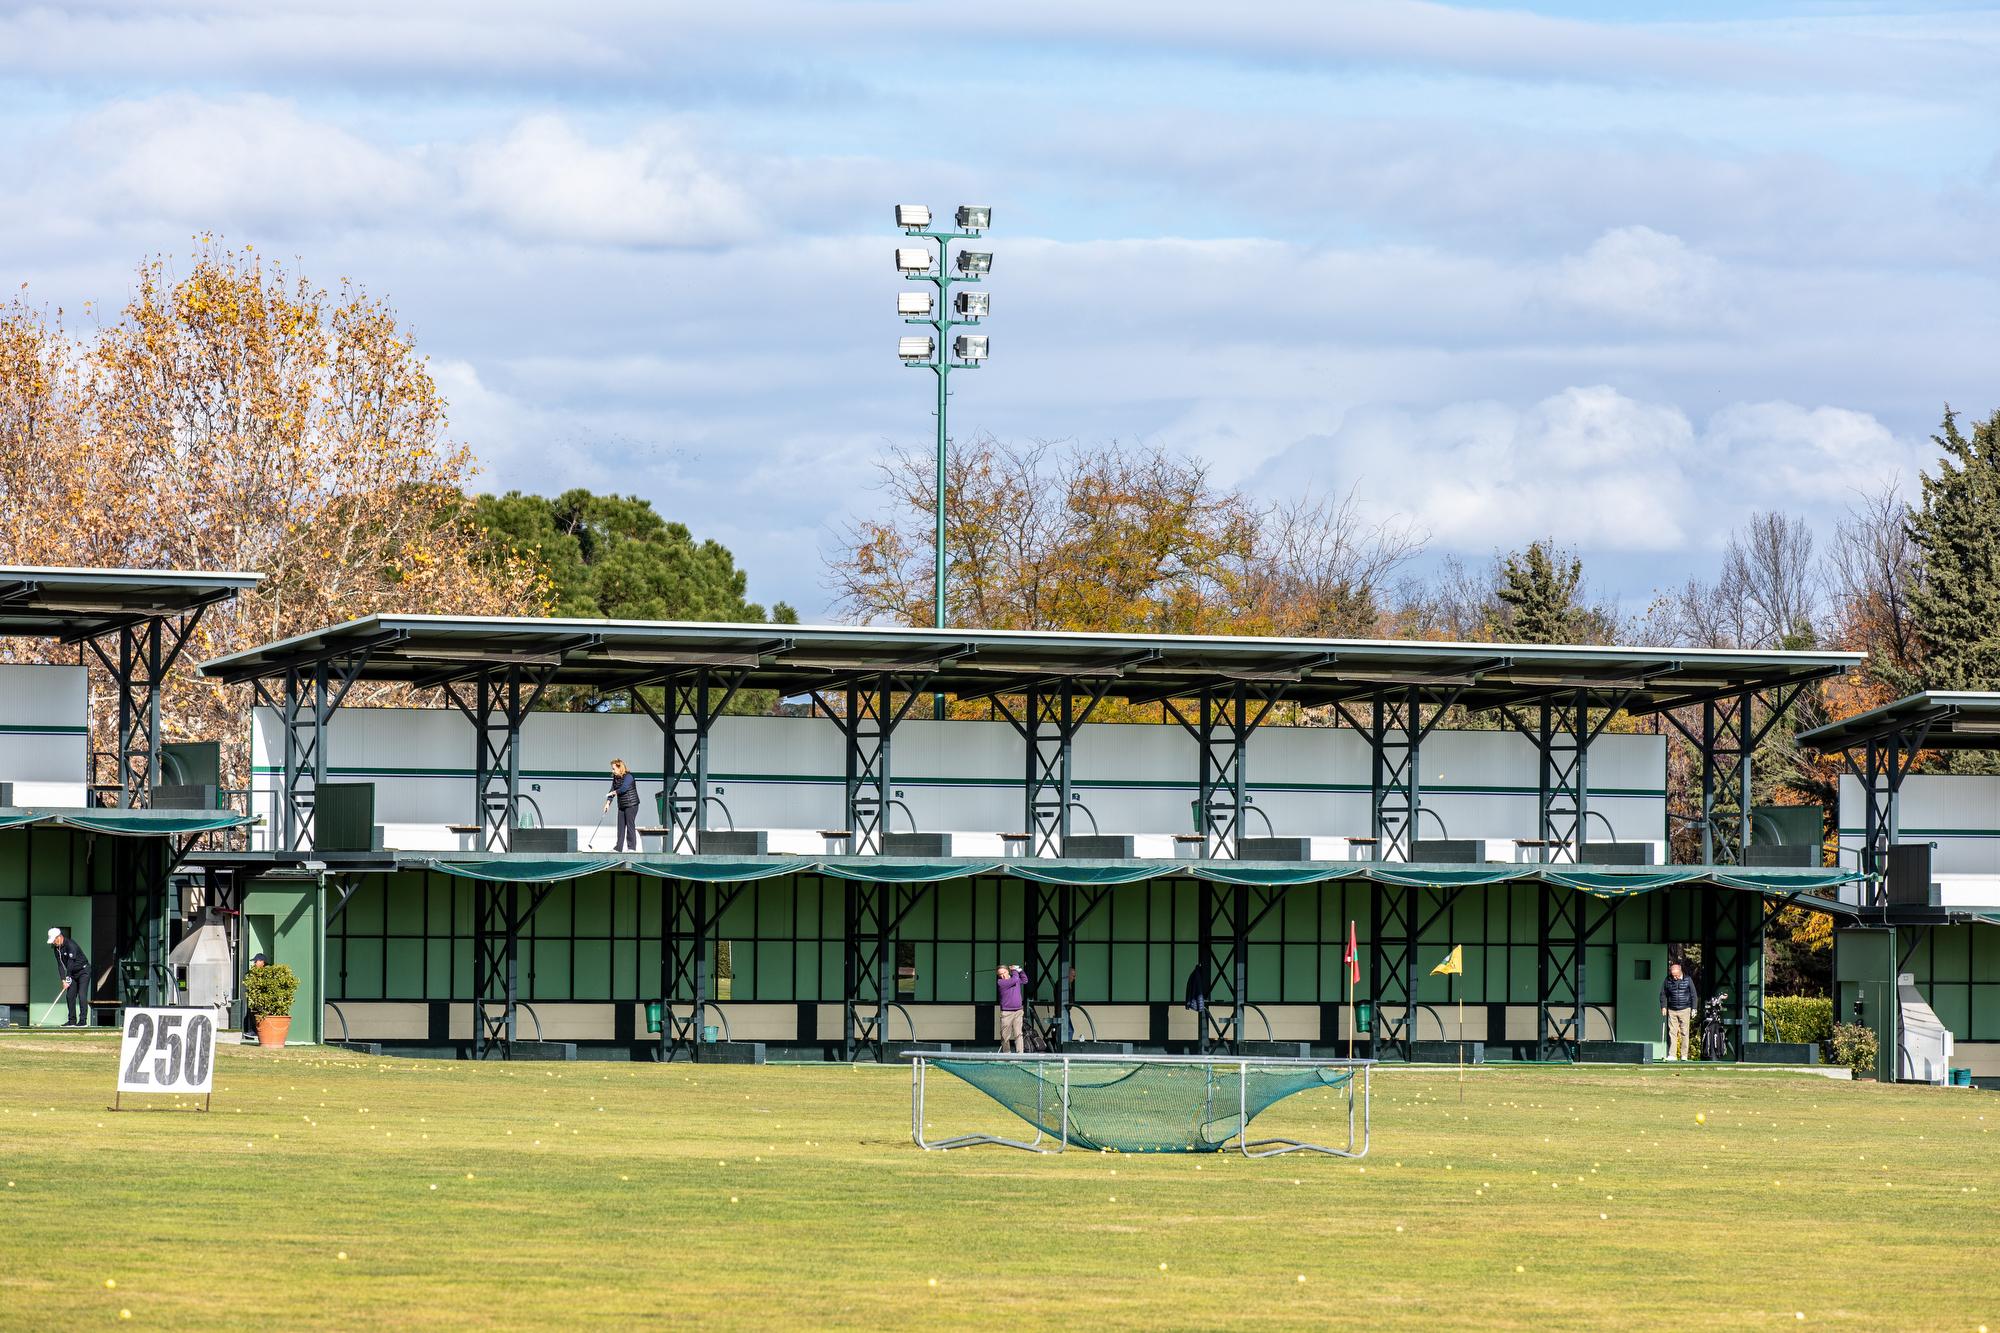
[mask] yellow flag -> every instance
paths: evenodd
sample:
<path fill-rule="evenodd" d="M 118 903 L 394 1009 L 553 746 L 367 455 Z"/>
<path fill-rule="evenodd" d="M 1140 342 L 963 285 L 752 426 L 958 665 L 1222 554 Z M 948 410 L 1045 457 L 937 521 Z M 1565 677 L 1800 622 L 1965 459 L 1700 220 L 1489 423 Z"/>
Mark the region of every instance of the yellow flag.
<path fill-rule="evenodd" d="M 1463 975 L 1462 946 L 1454 946 L 1449 955 L 1438 965 L 1431 970 L 1431 975 Z"/>

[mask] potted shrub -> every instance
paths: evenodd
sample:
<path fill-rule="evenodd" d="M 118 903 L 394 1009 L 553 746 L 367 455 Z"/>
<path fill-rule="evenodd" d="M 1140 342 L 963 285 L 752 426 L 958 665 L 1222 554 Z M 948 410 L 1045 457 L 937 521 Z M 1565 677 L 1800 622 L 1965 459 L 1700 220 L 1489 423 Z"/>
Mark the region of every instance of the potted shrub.
<path fill-rule="evenodd" d="M 245 974 L 243 983 L 247 1010 L 255 1016 L 258 1043 L 263 1047 L 282 1048 L 285 1044 L 291 1020 L 291 1011 L 298 987 L 298 978 L 287 965 L 277 964 L 252 968 Z"/>

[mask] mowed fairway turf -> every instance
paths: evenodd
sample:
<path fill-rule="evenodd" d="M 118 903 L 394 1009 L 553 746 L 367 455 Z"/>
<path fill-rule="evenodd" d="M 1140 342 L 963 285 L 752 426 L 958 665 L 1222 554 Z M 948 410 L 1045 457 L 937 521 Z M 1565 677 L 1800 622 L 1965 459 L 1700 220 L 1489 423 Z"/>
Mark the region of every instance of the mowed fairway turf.
<path fill-rule="evenodd" d="M 595 1323 L 753 1327 L 993 1326 L 1084 1330 L 1264 1326 L 1382 1328 L 2000 1328 L 2000 1099 L 1988 1093 L 1839 1083 L 1812 1077 L 1666 1069 L 1489 1069 L 1467 1075 L 1463 1109 L 1452 1071 L 1388 1070 L 1377 1073 L 1372 1154 L 1363 1162 L 1314 1157 L 1027 1155 L 998 1148 L 926 1154 L 909 1143 L 909 1072 L 875 1067 L 480 1064 L 369 1058 L 316 1049 L 219 1051 L 213 1111 L 110 1112 L 115 1041 L 51 1035 L 0 1039 L 0 1328 L 153 1327 L 532 1327 Z M 1018 1129 L 995 1104 L 939 1073 L 928 1109 L 937 1130 Z M 1334 1136 L 1337 1099 L 1317 1092 L 1279 1105 L 1259 1127 Z"/>

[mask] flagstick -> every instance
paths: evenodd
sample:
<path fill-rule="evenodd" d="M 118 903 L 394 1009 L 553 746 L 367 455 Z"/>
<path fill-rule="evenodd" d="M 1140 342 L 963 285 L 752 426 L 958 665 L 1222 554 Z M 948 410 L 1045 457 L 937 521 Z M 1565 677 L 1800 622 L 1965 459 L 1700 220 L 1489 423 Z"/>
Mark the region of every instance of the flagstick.
<path fill-rule="evenodd" d="M 1464 1086 L 1463 1077 L 1465 1062 L 1465 1041 L 1463 1031 L 1463 997 L 1461 994 L 1458 998 L 1458 1018 L 1460 1029 L 1460 1034 L 1458 1046 L 1459 1062 L 1459 1101 L 1463 1105 Z"/>

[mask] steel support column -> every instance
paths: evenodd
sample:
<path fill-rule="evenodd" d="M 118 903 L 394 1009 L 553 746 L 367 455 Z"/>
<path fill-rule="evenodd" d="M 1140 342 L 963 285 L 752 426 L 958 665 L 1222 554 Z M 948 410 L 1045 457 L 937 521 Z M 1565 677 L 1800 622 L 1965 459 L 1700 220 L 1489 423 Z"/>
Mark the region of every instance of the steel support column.
<path fill-rule="evenodd" d="M 1701 864 L 1742 864 L 1751 838 L 1752 760 L 1754 752 L 1806 686 L 1806 682 L 1774 689 L 1763 703 L 1763 719 L 1758 721 L 1759 692 L 1753 688 L 1699 700 L 1701 713 L 1698 730 L 1684 723 L 1671 709 L 1660 714 L 1695 747 L 1701 768 L 1701 806 L 1697 823 L 1701 830 Z"/>
<path fill-rule="evenodd" d="M 880 854 L 883 835 L 888 829 L 892 776 L 892 741 L 894 729 L 908 716 L 927 680 L 884 675 L 846 685 L 844 710 L 835 710 L 819 692 L 812 694 L 822 713 L 835 722 L 844 739 L 844 813 L 853 855 Z M 899 704 L 894 697 L 897 691 L 904 692 Z"/>
<path fill-rule="evenodd" d="M 1372 1058 L 1409 1060 L 1414 1030 L 1416 988 L 1415 955 L 1418 933 L 1419 891 L 1415 886 L 1370 884 L 1371 914 L 1369 997 L 1373 1007 L 1373 1026 L 1370 1034 Z"/>
<path fill-rule="evenodd" d="M 1028 856 L 1057 857 L 1064 855 L 1074 802 L 1072 758 L 1075 737 L 1097 707 L 1112 681 L 1108 678 L 1098 682 L 1085 693 L 1079 709 L 1076 691 L 1068 680 L 1032 683 L 1023 693 L 1023 711 L 1018 718 L 999 695 L 994 698 L 995 708 L 1024 740 L 1023 828 L 1029 837 Z"/>
<path fill-rule="evenodd" d="M 270 678 L 252 681 L 255 700 L 278 715 L 281 749 L 280 780 L 273 834 L 277 851 L 300 851 L 312 848 L 314 791 L 327 777 L 326 729 L 367 663 L 371 652 L 365 648 L 349 657 L 320 659 L 288 667 Z"/>
<path fill-rule="evenodd" d="M 1442 689 L 1411 685 L 1379 691 L 1367 699 L 1372 708 L 1365 726 L 1344 701 L 1335 708 L 1346 723 L 1368 738 L 1371 754 L 1371 834 L 1376 840 L 1376 859 L 1407 861 L 1423 815 L 1420 757 L 1422 743 L 1464 691 L 1463 685 Z M 1430 720 L 1424 720 L 1423 709 L 1431 708 Z"/>
<path fill-rule="evenodd" d="M 843 1002 L 843 1059 L 852 1063 L 864 1046 L 878 1063 L 886 1059 L 887 1007 L 894 1000 L 891 922 L 891 884 L 850 881 L 846 882 L 846 917 Z M 873 1006 L 865 1015 L 862 1006 Z"/>
<path fill-rule="evenodd" d="M 519 939 L 522 930 L 547 896 L 551 886 L 474 881 L 474 1058 L 483 1060 L 496 1054 L 509 1060 L 517 1032 Z"/>
<path fill-rule="evenodd" d="M 1863 782 L 1865 807 L 1861 868 L 1875 879 L 1878 905 L 1883 900 L 1880 876 L 1886 873 L 1888 852 L 1900 836 L 1900 791 L 1930 730 L 1931 719 L 1918 719 L 1907 728 L 1868 741 L 1858 763 L 1852 750 L 1846 755 Z"/>
<path fill-rule="evenodd" d="M 161 693 L 166 676 L 177 662 L 206 608 L 198 607 L 178 618 L 151 616 L 123 625 L 114 631 L 82 641 L 113 679 L 117 697 L 117 724 L 115 765 L 118 807 L 135 808 L 157 777 L 161 747 Z"/>
<path fill-rule="evenodd" d="M 1583 894 L 1574 890 L 1564 890 L 1552 885 L 1539 886 L 1537 956 L 1537 1061 L 1576 1060 L 1583 1030 L 1584 1008 L 1583 970 L 1584 960 Z M 1557 1013 L 1558 1005 L 1567 1005 L 1567 1018 Z"/>
<path fill-rule="evenodd" d="M 1574 1062 L 1587 1030 L 1587 947 L 1591 938 L 1613 918 L 1615 903 L 1598 903 L 1584 892 L 1543 885 L 1540 889 L 1537 971 L 1538 983 L 1536 1059 Z M 1566 1019 L 1555 1011 L 1563 1004 L 1569 1009 Z"/>
<path fill-rule="evenodd" d="M 1074 1037 L 1069 1014 L 1074 998 L 1070 974 L 1074 960 L 1078 931 L 1109 897 L 1108 887 L 1046 884 L 1024 882 L 1024 944 L 1030 992 L 1036 1003 L 1052 1004 L 1052 1017 L 1038 1027 L 1051 1049 L 1062 1050 Z"/>
<path fill-rule="evenodd" d="M 700 1062 L 705 1010 L 713 998 L 712 957 L 717 924 L 745 887 L 740 883 L 717 885 L 683 879 L 668 879 L 661 885 L 661 1023 L 655 1059 L 667 1063 L 679 1058 Z M 688 1009 L 685 1018 L 675 1012 L 683 1005 Z"/>
<path fill-rule="evenodd" d="M 1511 727 L 1536 747 L 1538 758 L 1538 837 L 1552 848 L 1551 861 L 1574 862 L 1581 859 L 1583 844 L 1588 841 L 1589 799 L 1588 757 L 1591 744 L 1601 735 L 1631 692 L 1604 705 L 1597 721 L 1593 725 L 1589 692 L 1581 688 L 1561 697 L 1540 700 L 1532 723 L 1508 707 L 1500 711 Z"/>
<path fill-rule="evenodd" d="M 707 667 L 652 682 L 664 691 L 661 706 L 656 708 L 638 688 L 632 691 L 633 702 L 660 728 L 663 744 L 664 821 L 668 828 L 667 851 L 672 854 L 698 854 L 701 831 L 707 827 L 710 737 L 713 724 L 732 701 L 749 672 L 740 670 L 723 673 Z"/>
<path fill-rule="evenodd" d="M 557 663 L 483 668 L 461 681 L 439 682 L 444 694 L 473 726 L 475 746 L 474 823 L 480 827 L 480 851 L 507 851 L 519 816 L 520 782 L 519 736 L 522 724 L 558 668 Z"/>
<path fill-rule="evenodd" d="M 1743 1041 L 1749 1038 L 1751 1012 L 1761 1013 L 1761 977 L 1766 915 L 1763 897 L 1709 885 L 1701 888 L 1702 956 L 1700 992 L 1704 1001 L 1716 995 L 1726 995 L 1725 1018 L 1726 1059 L 1739 1059 Z M 1699 1030 L 1692 1037 L 1699 1041 Z"/>
<path fill-rule="evenodd" d="M 1249 801 L 1247 763 L 1249 739 L 1273 709 L 1282 691 L 1275 688 L 1254 692 L 1248 682 L 1239 681 L 1200 690 L 1196 718 L 1187 718 L 1172 700 L 1162 700 L 1165 710 L 1197 743 L 1197 832 L 1204 836 L 1204 856 L 1235 860 Z"/>

